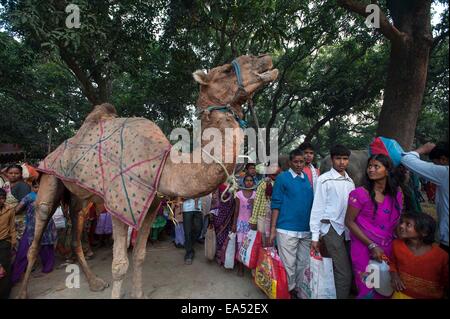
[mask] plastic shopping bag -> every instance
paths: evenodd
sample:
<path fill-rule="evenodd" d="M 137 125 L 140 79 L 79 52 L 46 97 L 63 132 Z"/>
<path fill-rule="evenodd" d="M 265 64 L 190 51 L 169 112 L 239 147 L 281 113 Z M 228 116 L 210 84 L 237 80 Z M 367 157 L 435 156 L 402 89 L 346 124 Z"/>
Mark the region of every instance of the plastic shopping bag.
<path fill-rule="evenodd" d="M 303 274 L 303 280 L 300 284 L 300 297 L 303 299 L 336 299 L 336 292 L 334 278 L 333 266 L 331 258 L 327 258 L 323 257 L 319 254 L 317 254 L 311 250 L 309 267 L 306 268 Z"/>
<path fill-rule="evenodd" d="M 57 230 L 66 228 L 66 220 L 63 212 L 61 206 L 59 206 L 52 217 L 55 224 Z"/>
<path fill-rule="evenodd" d="M 257 231 L 253 230 L 249 230 L 242 242 L 238 252 L 238 260 L 244 264 L 247 268 L 253 269 L 255 268 L 258 260 L 259 249 L 260 249 L 262 245 L 261 238 L 261 233 Z"/>
<path fill-rule="evenodd" d="M 383 260 L 381 263 L 375 260 L 369 260 L 369 267 L 375 271 L 380 275 L 374 277 L 379 279 L 379 282 L 373 282 L 375 291 L 384 296 L 389 297 L 393 294 L 394 290 L 391 284 L 391 277 L 388 264 Z"/>
<path fill-rule="evenodd" d="M 224 267 L 227 269 L 233 269 L 234 267 L 235 255 L 236 255 L 235 250 L 236 252 L 236 233 L 230 232 L 228 236 L 228 240 L 227 240 L 225 253 L 224 262 Z"/>
<path fill-rule="evenodd" d="M 287 274 L 283 264 L 274 247 L 267 247 L 265 248 L 260 248 L 259 256 L 255 272 L 255 284 L 271 299 L 290 299 L 290 294 L 288 288 Z"/>

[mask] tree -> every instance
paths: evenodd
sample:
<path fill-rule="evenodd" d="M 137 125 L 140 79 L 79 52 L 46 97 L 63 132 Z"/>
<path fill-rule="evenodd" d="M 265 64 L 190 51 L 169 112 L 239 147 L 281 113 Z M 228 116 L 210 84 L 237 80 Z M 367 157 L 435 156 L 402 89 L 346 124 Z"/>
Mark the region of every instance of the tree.
<path fill-rule="evenodd" d="M 432 0 L 386 0 L 386 7 L 389 11 L 392 23 L 382 11 L 380 15 L 380 26 L 379 30 L 390 42 L 390 59 L 384 93 L 383 105 L 380 113 L 377 134 L 396 139 L 404 148 L 409 149 L 413 142 L 416 124 L 422 104 L 426 83 L 430 52 L 441 40 L 448 36 L 448 27 L 433 39 L 431 23 L 431 6 Z M 371 13 L 366 11 L 367 2 L 351 0 L 337 0 L 338 5 L 350 11 L 366 17 Z M 372 4 L 378 4 L 378 1 L 371 1 Z"/>
<path fill-rule="evenodd" d="M 23 38 L 26 43 L 37 51 L 57 54 L 77 79 L 85 96 L 94 105 L 111 101 L 112 85 L 113 80 L 124 71 L 137 72 L 141 66 L 139 62 L 144 54 L 152 51 L 146 49 L 155 39 L 157 32 L 155 16 L 159 13 L 158 1 L 116 1 L 98 0 L 94 1 L 82 0 L 76 2 L 80 10 L 80 28 L 68 28 L 65 20 L 70 16 L 65 10 L 71 2 L 63 0 L 47 0 L 44 6 L 39 0 L 2 0 L 5 10 L 3 17 L 7 22 L 6 26 L 9 31 Z"/>
<path fill-rule="evenodd" d="M 1 26 L 5 33 L 0 34 L 0 112 L 12 120 L 2 124 L 2 141 L 18 142 L 38 157 L 46 154 L 51 133 L 52 146 L 71 135 L 79 126 L 93 104 L 108 101 L 113 103 L 121 116 L 143 116 L 157 123 L 166 134 L 175 126 L 191 127 L 198 87 L 190 75 L 194 70 L 228 62 L 238 55 L 268 53 L 274 57 L 275 66 L 280 72 L 279 79 L 252 98 L 261 127 L 277 127 L 279 131 L 279 145 L 282 151 L 292 148 L 304 138 L 313 142 L 324 155 L 333 141 L 341 141 L 352 147 L 363 147 L 374 135 L 380 108 L 395 103 L 387 99 L 388 77 L 392 63 L 392 41 L 388 38 L 399 23 L 383 19 L 382 32 L 369 33 L 363 19 L 355 19 L 345 10 L 335 10 L 336 2 L 325 0 L 312 1 L 250 0 L 241 1 L 227 0 L 164 0 L 146 1 L 136 0 L 114 1 L 109 0 L 77 1 L 81 11 L 81 29 L 69 29 L 64 25 L 68 13 L 63 10 L 70 1 L 56 0 L 40 1 L 32 0 L 0 0 L 5 7 L 0 9 Z M 448 10 L 447 6 L 439 24 L 432 27 L 435 37 L 431 50 L 423 103 L 416 130 L 417 141 L 444 139 L 448 132 L 448 96 Z M 392 16 L 395 5 L 380 1 L 382 8 Z M 246 119 L 254 126 L 249 108 L 244 108 Z M 35 141 L 26 134 L 31 131 L 36 134 Z M 397 115 L 396 122 L 406 121 Z M 344 1 L 358 5 L 364 2 Z M 408 31 L 401 29 L 410 38 Z"/>
<path fill-rule="evenodd" d="M 449 92 L 449 49 L 448 38 L 440 43 L 432 52 L 430 59 L 430 63 L 426 91 L 424 97 L 423 107 L 420 113 L 416 130 L 416 144 L 423 144 L 430 141 L 449 141 L 449 108 L 448 104 Z"/>
<path fill-rule="evenodd" d="M 49 148 L 53 151 L 53 147 L 74 134 L 76 128 L 80 125 L 89 109 L 89 104 L 83 95 L 75 80 L 62 62 L 57 63 L 50 57 L 37 54 L 5 33 L 0 33 L 0 113 L 2 117 L 0 124 L 0 142 L 20 144 L 27 154 L 27 159 L 39 159 L 46 155 Z"/>

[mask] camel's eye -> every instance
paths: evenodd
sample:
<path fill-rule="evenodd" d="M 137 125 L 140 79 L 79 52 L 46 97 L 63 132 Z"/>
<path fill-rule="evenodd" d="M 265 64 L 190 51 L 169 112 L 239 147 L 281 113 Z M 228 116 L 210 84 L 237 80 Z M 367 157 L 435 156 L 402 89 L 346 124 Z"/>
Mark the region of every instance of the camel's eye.
<path fill-rule="evenodd" d="M 228 64 L 224 66 L 223 71 L 223 72 L 228 73 L 230 73 L 232 70 L 232 65 L 230 64 Z"/>

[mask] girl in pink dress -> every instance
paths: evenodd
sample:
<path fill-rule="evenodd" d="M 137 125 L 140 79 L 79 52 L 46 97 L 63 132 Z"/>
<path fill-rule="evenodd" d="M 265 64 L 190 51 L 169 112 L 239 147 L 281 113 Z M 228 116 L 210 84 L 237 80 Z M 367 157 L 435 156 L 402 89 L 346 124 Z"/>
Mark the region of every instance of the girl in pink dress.
<path fill-rule="evenodd" d="M 398 180 L 393 175 L 393 164 L 389 157 L 381 154 L 370 156 L 366 171 L 366 181 L 365 185 L 357 188 L 349 194 L 348 207 L 346 217 L 346 226 L 350 229 L 351 247 L 351 258 L 356 285 L 358 289 L 358 293 L 357 298 L 375 299 L 384 298 L 376 292 L 374 288 L 370 288 L 366 283 L 369 274 L 366 268 L 368 266 L 370 259 L 381 261 L 392 256 L 392 242 L 394 238 L 394 234 L 402 209 L 403 197 Z"/>
<path fill-rule="evenodd" d="M 249 232 L 250 228 L 249 220 L 252 214 L 253 202 L 255 197 L 254 184 L 254 178 L 250 175 L 246 175 L 244 178 L 244 184 L 245 188 L 236 193 L 235 213 L 233 226 L 232 231 L 237 233 L 237 250 L 238 252 L 245 236 Z M 237 262 L 238 266 L 238 275 L 243 277 L 244 271 L 243 265 L 241 262 Z"/>

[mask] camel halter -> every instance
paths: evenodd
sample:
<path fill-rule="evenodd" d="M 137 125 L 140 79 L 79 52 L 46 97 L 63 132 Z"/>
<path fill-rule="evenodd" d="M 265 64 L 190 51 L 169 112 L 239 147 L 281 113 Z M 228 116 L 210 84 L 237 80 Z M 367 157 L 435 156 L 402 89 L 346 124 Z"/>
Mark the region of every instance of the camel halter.
<path fill-rule="evenodd" d="M 230 200 L 232 196 L 228 196 L 227 198 L 224 198 L 227 192 L 232 193 L 234 198 L 236 197 L 236 194 L 239 188 L 235 175 L 235 168 L 232 174 L 230 175 L 222 162 L 218 159 L 202 149 L 202 153 L 203 152 L 221 166 L 227 176 L 226 180 L 227 186 L 221 196 L 221 201 L 226 202 Z M 213 111 L 220 111 L 226 113 L 230 113 L 234 118 L 239 125 L 241 129 L 245 129 L 248 127 L 248 123 L 244 120 L 240 118 L 230 104 L 222 106 L 211 105 L 206 108 L 197 112 L 200 116 L 203 112 L 209 113 Z M 235 95 L 236 97 L 243 90 L 246 94 L 243 84 L 240 66 L 238 61 L 235 58 L 231 63 L 235 73 L 237 79 L 238 89 Z"/>
<path fill-rule="evenodd" d="M 231 63 L 233 67 L 237 78 L 238 87 L 242 89 L 244 89 L 241 73 L 240 68 L 240 66 L 237 60 L 235 58 Z"/>
<path fill-rule="evenodd" d="M 226 181 L 228 185 L 224 191 L 221 196 L 221 202 L 228 202 L 231 198 L 235 198 L 237 191 L 239 188 L 235 175 L 235 168 L 230 176 L 228 172 L 222 161 L 202 149 L 202 153 L 203 152 L 221 166 L 227 176 Z M 209 113 L 213 111 L 218 111 L 231 114 L 239 125 L 241 129 L 245 129 L 248 127 L 248 123 L 244 120 L 240 118 L 230 104 L 222 105 L 223 106 L 211 105 L 204 109 L 198 111 L 197 113 L 200 117 L 204 113 Z M 242 91 L 246 92 L 245 91 L 243 84 L 241 72 L 239 63 L 235 58 L 231 63 L 236 75 L 238 87 L 238 89 L 235 95 Z M 170 212 L 170 216 L 173 222 L 175 220 L 174 215 L 172 208 L 168 205 Z M 255 123 L 258 123 L 257 118 L 255 118 L 255 114 L 252 108 L 252 112 L 255 119 Z M 224 197 L 228 192 L 233 194 L 233 196 Z M 253 108 L 253 103 L 249 97 L 250 107 Z"/>
<path fill-rule="evenodd" d="M 227 187 L 221 196 L 221 201 L 225 202 L 231 199 L 231 196 L 228 196 L 226 200 L 224 197 L 228 191 L 233 194 L 234 199 L 239 188 L 240 188 L 236 180 L 235 173 L 235 168 L 232 174 L 230 175 L 221 161 L 213 156 L 202 149 L 202 151 L 206 154 L 222 167 L 227 176 L 226 182 L 228 183 Z M 231 113 L 242 129 L 246 129 L 248 127 L 248 123 L 245 120 L 241 119 L 231 106 L 232 105 L 228 104 L 224 106 L 217 106 L 213 105 L 206 108 L 197 112 L 200 116 L 204 112 L 208 113 L 212 111 L 217 110 L 223 112 L 227 112 Z M 237 79 L 238 89 L 235 95 L 236 96 L 243 91 L 246 93 L 243 84 L 241 72 L 239 63 L 236 58 L 231 63 L 235 73 Z M 259 126 L 259 122 L 254 109 L 253 101 L 250 96 L 247 101 L 255 123 L 258 128 Z M 266 149 L 264 143 L 262 145 L 262 150 L 263 162 L 266 163 L 267 162 L 266 153 Z M 256 185 L 251 189 L 256 189 L 257 185 Z M 260 133 L 258 130 L 258 136 Z M 246 188 L 241 188 L 242 189 L 248 189 Z"/>
<path fill-rule="evenodd" d="M 226 113 L 230 113 L 234 118 L 242 129 L 246 129 L 248 127 L 248 123 L 244 120 L 240 118 L 233 108 L 232 108 L 230 104 L 220 106 L 212 105 L 206 108 L 198 111 L 198 116 L 205 112 L 208 113 L 215 110 L 220 111 Z M 244 88 L 243 83 L 240 66 L 238 61 L 235 58 L 231 63 L 235 73 L 237 81 L 238 89 L 235 95 L 236 97 L 242 90 L 246 93 Z"/>

